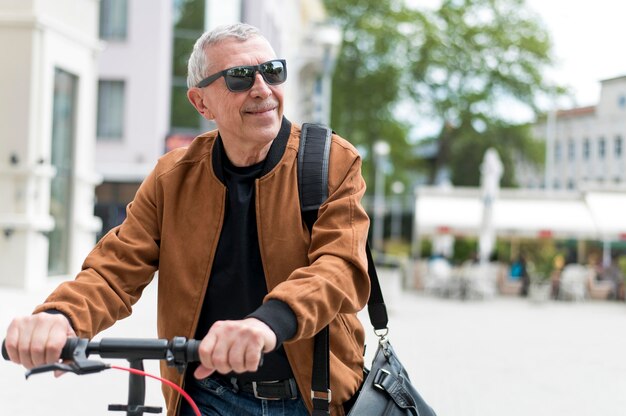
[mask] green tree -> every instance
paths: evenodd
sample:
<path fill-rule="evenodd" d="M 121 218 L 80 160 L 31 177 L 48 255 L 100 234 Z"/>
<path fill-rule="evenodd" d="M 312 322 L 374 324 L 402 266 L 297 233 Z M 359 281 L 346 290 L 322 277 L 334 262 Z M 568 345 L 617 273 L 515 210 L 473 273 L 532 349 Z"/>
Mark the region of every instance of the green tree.
<path fill-rule="evenodd" d="M 482 132 L 477 131 L 471 127 L 460 131 L 452 147 L 449 164 L 452 168 L 451 181 L 458 186 L 477 186 L 480 182 L 480 165 L 487 149 L 494 148 L 498 153 L 505 168 L 500 182 L 503 187 L 514 187 L 516 183 L 515 172 L 511 167 L 515 165 L 516 158 L 523 154 L 525 161 L 533 161 L 537 164 L 544 160 L 545 151 L 543 143 L 534 139 L 531 130 L 531 126 L 527 124 L 508 124 L 498 120 L 494 120 L 491 125 Z"/>
<path fill-rule="evenodd" d="M 540 166 L 543 160 L 541 146 L 533 140 L 529 125 L 517 125 L 506 117 L 503 108 L 513 102 L 534 112 L 539 110 L 538 100 L 544 96 L 562 93 L 561 89 L 547 83 L 543 77 L 543 70 L 552 64 L 550 39 L 539 18 L 526 7 L 524 0 L 443 0 L 437 10 L 417 10 L 408 8 L 401 0 L 326 0 L 327 11 L 344 29 L 344 40 L 333 83 L 332 123 L 334 128 L 358 145 L 363 145 L 371 153 L 371 144 L 378 138 L 385 138 L 391 145 L 394 174 L 422 168 L 428 169 L 431 184 L 441 169 L 449 168 L 455 184 L 478 185 L 478 167 L 487 148 L 493 146 L 498 150 L 505 166 L 504 185 L 514 185 L 513 159 L 521 157 Z M 439 133 L 430 139 L 436 142 L 437 153 L 430 164 L 420 163 L 407 138 L 410 128 L 425 120 L 439 125 Z M 401 118 L 397 111 L 401 102 L 411 102 L 414 110 L 409 120 Z"/>
<path fill-rule="evenodd" d="M 411 24 L 416 13 L 405 7 L 402 0 L 327 0 L 325 4 L 329 15 L 343 30 L 343 42 L 333 79 L 333 91 L 331 115 L 333 129 L 362 149 L 365 160 L 364 171 L 369 183 L 373 184 L 371 161 L 373 152 L 373 144 L 378 140 L 386 140 L 391 146 L 391 157 L 394 177 L 400 179 L 407 165 L 411 163 L 410 146 L 407 140 L 410 125 L 400 120 L 395 114 L 395 108 L 401 98 L 403 66 L 399 64 L 404 58 L 407 43 L 406 38 L 399 28 L 399 24 Z"/>
<path fill-rule="evenodd" d="M 174 26 L 172 56 L 172 73 L 171 110 L 170 123 L 173 130 L 184 129 L 194 131 L 200 129 L 201 117 L 187 99 L 187 88 L 186 84 L 187 72 L 187 63 L 196 39 L 204 32 L 204 12 L 205 4 L 204 0 L 174 0 Z"/>
<path fill-rule="evenodd" d="M 480 163 L 482 156 L 478 151 L 494 145 L 499 149 L 508 172 L 509 184 L 513 184 L 512 159 L 520 154 L 530 161 L 539 164 L 543 161 L 527 127 L 513 127 L 503 114 L 502 106 L 515 102 L 536 112 L 538 99 L 549 94 L 558 94 L 562 90 L 545 82 L 542 72 L 552 63 L 550 38 L 540 21 L 525 5 L 524 0 L 444 0 L 438 10 L 426 13 L 426 28 L 420 31 L 423 37 L 415 37 L 410 58 L 413 71 L 412 93 L 416 101 L 424 103 L 429 115 L 440 123 L 440 131 L 437 136 L 438 152 L 430 174 L 431 182 L 440 169 L 447 166 L 451 167 L 453 179 L 473 179 L 470 184 L 477 185 L 478 175 L 467 176 L 463 165 Z M 469 140 L 477 147 L 472 149 Z"/>

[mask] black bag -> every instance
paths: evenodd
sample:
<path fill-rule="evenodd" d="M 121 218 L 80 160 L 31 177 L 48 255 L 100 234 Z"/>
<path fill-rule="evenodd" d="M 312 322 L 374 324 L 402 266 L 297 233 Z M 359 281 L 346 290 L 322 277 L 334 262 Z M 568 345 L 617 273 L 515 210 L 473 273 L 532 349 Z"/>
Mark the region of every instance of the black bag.
<path fill-rule="evenodd" d="M 348 413 L 349 416 L 368 415 L 402 416 L 406 415 L 423 416 L 435 416 L 435 412 L 425 402 L 411 383 L 408 374 L 400 362 L 389 342 L 384 336 L 380 341 L 376 354 L 372 362 L 372 368 L 368 371 L 357 397 Z"/>
<path fill-rule="evenodd" d="M 348 416 L 435 416 L 435 412 L 422 398 L 411 383 L 409 377 L 390 344 L 388 338 L 388 317 L 369 245 L 367 245 L 368 271 L 371 283 L 371 291 L 368 303 L 368 311 L 371 323 L 379 340 L 378 348 L 372 363 L 371 371 L 366 369 L 363 384 L 355 396 L 349 402 Z M 302 215 L 310 232 L 317 217 L 318 208 L 327 197 L 328 160 L 330 148 L 331 130 L 324 126 L 312 124 L 303 124 L 298 157 L 298 171 L 299 191 Z M 329 330 L 328 326 L 315 336 L 314 357 L 311 394 L 313 403 L 313 416 L 321 416 L 328 415 L 331 400 L 329 358 Z"/>

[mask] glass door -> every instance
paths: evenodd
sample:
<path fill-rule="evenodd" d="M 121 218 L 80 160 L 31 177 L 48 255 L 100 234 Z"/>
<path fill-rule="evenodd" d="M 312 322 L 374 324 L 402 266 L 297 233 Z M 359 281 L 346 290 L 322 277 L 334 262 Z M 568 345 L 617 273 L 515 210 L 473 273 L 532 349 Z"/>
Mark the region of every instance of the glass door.
<path fill-rule="evenodd" d="M 51 183 L 50 214 L 54 219 L 56 225 L 49 235 L 48 275 L 61 275 L 69 273 L 70 227 L 72 215 L 72 185 L 75 130 L 75 117 L 78 77 L 55 67 L 53 105 L 51 163 L 56 169 L 56 174 Z"/>

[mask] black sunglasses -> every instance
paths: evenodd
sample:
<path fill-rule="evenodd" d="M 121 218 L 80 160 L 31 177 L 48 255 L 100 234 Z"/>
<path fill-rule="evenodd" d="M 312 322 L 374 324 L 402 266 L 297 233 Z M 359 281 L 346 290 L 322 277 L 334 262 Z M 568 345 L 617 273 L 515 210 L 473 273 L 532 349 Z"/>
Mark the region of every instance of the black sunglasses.
<path fill-rule="evenodd" d="M 272 85 L 277 85 L 285 82 L 287 76 L 286 61 L 282 59 L 278 59 L 265 62 L 258 65 L 232 67 L 209 76 L 198 83 L 195 87 L 202 88 L 209 85 L 219 78 L 223 76 L 227 87 L 230 91 L 237 92 L 247 91 L 254 85 L 257 70 L 261 74 L 266 83 Z"/>

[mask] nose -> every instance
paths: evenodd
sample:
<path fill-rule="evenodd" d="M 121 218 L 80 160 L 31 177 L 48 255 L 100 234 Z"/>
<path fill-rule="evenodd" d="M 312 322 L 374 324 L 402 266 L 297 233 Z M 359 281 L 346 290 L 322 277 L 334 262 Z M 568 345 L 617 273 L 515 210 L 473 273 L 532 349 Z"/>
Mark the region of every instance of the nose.
<path fill-rule="evenodd" d="M 255 75 L 255 81 L 250 91 L 250 93 L 253 97 L 266 98 L 272 95 L 272 91 L 268 84 L 265 81 L 262 75 L 257 71 Z"/>

